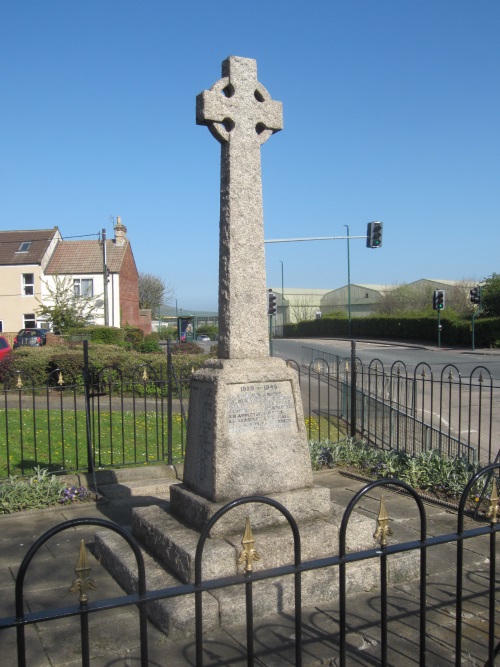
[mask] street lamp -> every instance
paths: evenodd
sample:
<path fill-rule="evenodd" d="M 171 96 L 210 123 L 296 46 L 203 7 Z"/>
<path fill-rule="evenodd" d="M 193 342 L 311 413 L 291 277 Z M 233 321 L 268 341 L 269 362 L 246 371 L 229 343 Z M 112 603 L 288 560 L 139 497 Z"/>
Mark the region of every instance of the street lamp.
<path fill-rule="evenodd" d="M 348 333 L 350 339 L 351 337 L 351 294 L 350 271 L 350 247 L 349 242 L 350 240 L 349 225 L 345 224 L 343 225 L 347 230 L 347 265 L 348 287 Z"/>

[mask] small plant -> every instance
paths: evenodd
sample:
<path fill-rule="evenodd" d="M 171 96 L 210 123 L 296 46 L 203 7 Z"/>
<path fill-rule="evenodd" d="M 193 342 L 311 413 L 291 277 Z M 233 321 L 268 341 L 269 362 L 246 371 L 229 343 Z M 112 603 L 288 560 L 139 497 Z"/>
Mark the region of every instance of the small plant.
<path fill-rule="evenodd" d="M 92 496 L 91 492 L 84 486 L 77 487 L 75 486 L 68 487 L 63 490 L 61 498 L 59 499 L 59 503 L 66 504 L 81 501 L 86 501 L 91 500 Z"/>
<path fill-rule="evenodd" d="M 54 475 L 49 475 L 48 470 L 36 467 L 33 475 L 27 479 L 22 479 L 16 476 L 12 476 L 4 482 L 0 483 L 0 514 L 8 514 L 19 511 L 39 509 L 60 503 L 66 503 L 75 501 L 90 500 L 92 496 L 86 487 L 70 487 Z"/>
<path fill-rule="evenodd" d="M 343 441 L 336 443 L 325 441 L 310 441 L 310 451 L 312 467 L 316 470 L 326 467 L 351 467 L 356 469 L 362 474 L 375 479 L 384 478 L 392 478 L 401 480 L 420 490 L 455 499 L 459 498 L 471 478 L 480 468 L 479 464 L 470 462 L 466 457 L 449 458 L 435 450 L 421 453 L 413 457 L 405 453 L 394 450 L 382 450 L 347 436 Z M 481 479 L 471 493 L 472 498 L 479 497 L 485 481 Z"/>

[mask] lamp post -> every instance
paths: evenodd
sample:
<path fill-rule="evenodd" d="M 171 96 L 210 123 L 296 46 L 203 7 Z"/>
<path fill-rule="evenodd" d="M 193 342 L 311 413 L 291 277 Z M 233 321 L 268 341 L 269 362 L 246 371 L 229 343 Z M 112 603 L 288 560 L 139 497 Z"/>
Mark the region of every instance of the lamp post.
<path fill-rule="evenodd" d="M 285 322 L 285 315 L 284 294 L 284 264 L 282 260 L 280 260 L 281 266 L 281 285 L 282 307 L 282 326 L 284 326 Z"/>
<path fill-rule="evenodd" d="M 344 224 L 346 225 L 342 225 L 347 228 L 347 265 L 348 287 L 348 333 L 350 339 L 351 337 L 351 294 L 350 271 L 350 247 L 349 240 L 350 242 L 349 225 Z"/>

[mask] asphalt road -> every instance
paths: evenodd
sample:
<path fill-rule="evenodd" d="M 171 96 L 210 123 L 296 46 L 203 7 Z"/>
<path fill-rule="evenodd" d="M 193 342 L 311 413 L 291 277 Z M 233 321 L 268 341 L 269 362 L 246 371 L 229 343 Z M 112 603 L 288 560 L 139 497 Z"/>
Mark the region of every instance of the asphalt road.
<path fill-rule="evenodd" d="M 441 390 L 438 384 L 433 391 L 429 384 L 417 384 L 416 415 L 453 437 L 469 444 L 477 449 L 483 460 L 496 452 L 500 442 L 500 414 L 496 408 L 500 400 L 500 351 L 480 350 L 475 353 L 462 349 L 437 348 L 393 343 L 358 341 L 356 345 L 356 355 L 365 367 L 376 358 L 382 366 L 387 376 L 397 376 L 398 361 L 406 366 L 406 377 L 411 381 L 417 364 L 428 364 L 436 381 L 445 380 Z M 287 360 L 292 359 L 302 367 L 307 366 L 314 359 L 321 358 L 321 353 L 329 353 L 345 360 L 351 356 L 351 342 L 347 340 L 319 339 L 280 339 L 273 342 L 274 355 Z M 402 391 L 402 404 L 408 399 L 408 389 L 405 383 L 398 380 L 391 390 Z M 308 406 L 311 394 L 308 382 L 301 382 L 304 406 Z M 321 395 L 312 406 L 313 411 L 325 400 L 325 388 L 321 386 Z M 489 375 L 484 369 L 491 373 L 492 380 L 486 379 L 479 399 L 479 378 Z M 314 398 L 319 390 L 315 381 L 312 394 Z M 418 380 L 423 367 L 417 369 L 415 375 Z M 386 392 L 385 384 L 380 384 L 380 390 Z M 452 384 L 447 384 L 449 377 L 453 377 Z M 327 357 L 329 364 L 334 360 Z M 307 373 L 301 376 L 307 379 Z M 474 377 L 469 381 L 472 372 Z"/>
<path fill-rule="evenodd" d="M 410 374 L 420 362 L 429 364 L 436 373 L 450 365 L 456 366 L 463 377 L 469 377 L 472 371 L 479 366 L 486 368 L 492 375 L 494 387 L 500 388 L 500 351 L 480 350 L 474 352 L 464 349 L 440 348 L 429 346 L 406 345 L 402 343 L 389 343 L 356 341 L 356 355 L 365 365 L 377 358 L 388 372 L 394 363 L 399 361 L 404 363 Z M 292 359 L 301 364 L 309 363 L 311 359 L 311 353 L 304 352 L 303 348 L 307 348 L 335 354 L 342 358 L 348 358 L 351 354 L 351 340 L 323 339 L 274 339 L 273 344 L 273 354 L 284 359 Z"/>

